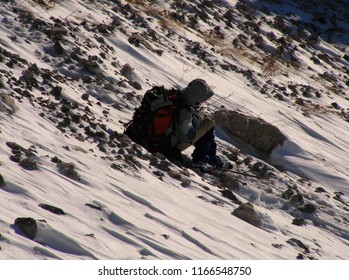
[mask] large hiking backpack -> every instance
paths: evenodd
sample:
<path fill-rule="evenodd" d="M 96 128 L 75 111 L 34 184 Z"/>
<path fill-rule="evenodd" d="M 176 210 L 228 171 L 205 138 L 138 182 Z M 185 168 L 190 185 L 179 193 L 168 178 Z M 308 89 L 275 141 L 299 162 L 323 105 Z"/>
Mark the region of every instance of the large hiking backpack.
<path fill-rule="evenodd" d="M 141 104 L 136 110 L 131 121 L 127 126 L 124 133 L 128 135 L 133 141 L 142 145 L 151 152 L 160 151 L 165 147 L 161 146 L 169 144 L 167 140 L 169 138 L 166 132 L 171 125 L 174 119 L 175 113 L 178 109 L 181 103 L 180 91 L 174 89 L 168 90 L 161 86 L 156 86 L 146 92 L 142 100 Z"/>

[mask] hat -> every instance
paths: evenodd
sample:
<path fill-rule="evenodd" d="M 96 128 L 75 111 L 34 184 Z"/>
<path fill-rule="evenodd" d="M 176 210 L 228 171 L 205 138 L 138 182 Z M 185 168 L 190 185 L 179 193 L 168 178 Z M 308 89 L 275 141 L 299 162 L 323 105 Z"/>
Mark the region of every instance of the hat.
<path fill-rule="evenodd" d="M 187 87 L 182 90 L 182 95 L 187 105 L 192 106 L 194 106 L 207 100 L 211 97 L 212 97 L 214 93 L 204 80 L 200 79 L 195 79 L 189 83 Z"/>

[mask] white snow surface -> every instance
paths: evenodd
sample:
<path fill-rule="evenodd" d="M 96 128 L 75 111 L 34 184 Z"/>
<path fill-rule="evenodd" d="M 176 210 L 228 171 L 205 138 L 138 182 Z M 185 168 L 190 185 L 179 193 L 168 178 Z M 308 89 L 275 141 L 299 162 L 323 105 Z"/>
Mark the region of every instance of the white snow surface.
<path fill-rule="evenodd" d="M 0 188 L 0 259 L 123 259 L 127 260 L 150 259 L 260 259 L 267 260 L 294 259 L 301 254 L 306 258 L 330 260 L 349 259 L 349 148 L 349 124 L 330 104 L 337 101 L 346 113 L 349 107 L 348 86 L 344 87 L 344 95 L 329 94 L 315 101 L 318 107 L 296 105 L 288 99 L 281 101 L 268 94 L 261 94 L 243 74 L 200 63 L 196 55 L 185 50 L 185 41 L 189 39 L 201 43 L 214 59 L 234 64 L 254 72 L 260 83 L 272 82 L 282 85 L 289 83 L 310 85 L 319 89 L 329 89 L 329 83 L 314 78 L 315 74 L 325 72 L 340 73 L 339 66 L 348 67 L 348 63 L 343 59 L 334 62 L 334 66 L 314 65 L 309 59 L 311 51 L 300 50 L 301 69 L 285 68 L 269 78 L 262 75 L 261 65 L 249 58 L 247 49 L 244 55 L 237 53 L 226 56 L 210 51 L 211 47 L 197 31 L 174 24 L 172 37 L 165 37 L 170 31 L 161 28 L 158 18 L 148 11 L 149 25 L 156 30 L 160 42 L 152 43 L 154 49 L 164 48 L 161 56 L 141 44 L 138 48 L 127 41 L 132 32 L 144 32 L 142 28 L 135 25 L 123 14 L 113 11 L 111 1 L 50 1 L 48 8 L 31 1 L 2 2 L 0 6 L 0 47 L 25 59 L 31 64 L 69 76 L 68 80 L 56 81 L 62 88 L 63 95 L 81 108 L 89 107 L 97 120 L 107 125 L 108 129 L 123 133 L 123 125 L 131 118 L 134 108 L 139 105 L 139 99 L 127 100 L 127 92 L 136 92 L 140 98 L 145 90 L 156 84 L 168 87 L 183 87 L 194 78 L 204 78 L 217 94 L 207 102 L 207 110 L 216 110 L 224 105 L 226 109 L 235 110 L 263 119 L 279 128 L 287 137 L 285 143 L 274 150 L 266 164 L 273 169 L 277 177 L 267 180 L 235 175 L 241 186 L 233 192 L 240 201 L 252 203 L 261 222 L 261 227 L 256 227 L 230 214 L 239 206 L 222 195 L 213 175 L 200 175 L 191 170 L 171 164 L 171 169 L 180 173 L 183 179 L 175 179 L 165 172 L 161 178 L 152 172 L 158 170 L 145 158 L 137 158 L 141 167 L 131 165 L 118 156 L 121 147 L 114 147 L 115 153 L 101 151 L 91 138 L 80 142 L 68 128 L 64 134 L 50 118 L 50 114 L 28 98 L 14 98 L 17 109 L 15 113 L 0 112 L 0 172 L 6 184 Z M 78 29 L 74 35 L 89 55 L 99 55 L 103 48 L 97 47 L 86 48 L 86 43 L 97 46 L 96 37 L 103 37 L 107 45 L 114 47 L 100 65 L 102 73 L 111 84 L 126 79 L 120 75 L 120 67 L 127 63 L 133 68 L 133 80 L 141 84 L 142 90 L 136 90 L 126 83 L 124 88 L 105 89 L 96 82 L 78 85 L 72 78 L 80 69 L 70 69 L 60 61 L 59 55 L 50 57 L 44 52 L 54 44 L 40 32 L 33 30 L 28 33 L 13 9 L 13 5 L 31 12 L 37 17 L 49 22 L 54 18 L 73 22 Z M 316 207 L 315 213 L 301 214 L 307 224 L 302 226 L 292 224 L 297 206 L 280 195 L 294 184 L 308 202 Z M 26 170 L 10 159 L 11 152 L 7 142 L 14 142 L 27 149 L 31 146 L 35 151 L 35 159 L 39 164 L 38 170 Z M 120 17 L 127 34 L 117 29 L 107 35 L 84 29 L 78 22 L 109 24 L 114 13 Z M 37 236 L 32 240 L 24 236 L 15 225 L 17 217 L 32 217 L 38 222 Z M 73 180 L 61 174 L 51 159 L 56 156 L 65 162 L 74 163 L 81 180 Z M 349 50 L 338 43 L 330 44 L 323 40 L 319 48 L 342 55 Z M 227 136 L 217 133 L 220 153 L 234 148 Z M 26 67 L 11 67 L 0 61 L 0 69 L 19 78 Z M 57 215 L 41 208 L 39 204 L 54 205 L 64 210 L 65 215 Z M 58 102 L 53 96 L 41 94 L 45 89 L 32 88 L 31 93 L 36 98 L 40 97 Z M 217 50 L 228 50 L 229 38 L 214 46 Z M 6 82 L 0 94 L 17 95 Z M 66 50 L 74 43 L 68 36 L 62 43 Z M 299 240 L 308 247 L 306 251 L 291 240 Z M 169 9 L 168 1 L 159 1 L 162 9 Z M 237 1 L 224 1 L 225 5 L 233 7 Z M 145 6 L 136 6 L 145 18 Z M 235 37 L 237 29 L 223 31 Z M 88 101 L 80 98 L 86 92 L 91 95 Z M 114 103 L 125 105 L 116 110 Z M 262 26 L 263 30 L 272 30 L 271 26 Z M 209 28 L 208 24 L 202 23 L 202 29 Z M 321 187 L 327 192 L 314 192 Z M 95 205 L 98 210 L 85 205 Z M 112 164 L 121 168 L 111 168 Z"/>

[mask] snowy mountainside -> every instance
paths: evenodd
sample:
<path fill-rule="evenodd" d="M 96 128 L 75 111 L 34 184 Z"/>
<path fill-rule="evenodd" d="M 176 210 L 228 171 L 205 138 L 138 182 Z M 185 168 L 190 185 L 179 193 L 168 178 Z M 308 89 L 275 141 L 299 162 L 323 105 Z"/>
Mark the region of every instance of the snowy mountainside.
<path fill-rule="evenodd" d="M 349 259 L 348 197 L 349 179 L 348 162 L 349 90 L 348 23 L 344 8 L 347 2 L 338 0 L 329 8 L 324 0 L 313 9 L 299 1 L 174 1 L 72 0 L 44 1 L 0 1 L 0 202 L 3 207 L 0 213 L 0 259 L 297 259 Z M 280 129 L 288 139 L 267 157 L 259 158 L 218 128 L 217 133 L 219 152 L 232 162 L 235 173 L 199 174 L 189 169 L 175 165 L 158 154 L 152 155 L 122 134 L 124 126 L 131 118 L 145 91 L 153 85 L 182 88 L 193 79 L 204 78 L 217 93 L 206 105 L 206 111 L 234 110 L 263 119 Z M 192 148 L 184 153 L 190 157 Z"/>

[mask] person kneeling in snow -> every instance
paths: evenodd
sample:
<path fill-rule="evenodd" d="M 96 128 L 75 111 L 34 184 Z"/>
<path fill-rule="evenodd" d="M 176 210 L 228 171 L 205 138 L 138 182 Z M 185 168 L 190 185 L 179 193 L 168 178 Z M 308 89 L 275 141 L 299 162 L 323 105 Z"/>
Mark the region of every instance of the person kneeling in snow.
<path fill-rule="evenodd" d="M 183 160 L 181 152 L 193 145 L 195 146 L 192 156 L 193 166 L 205 171 L 208 163 L 214 169 L 219 169 L 232 168 L 231 164 L 222 160 L 217 154 L 217 146 L 214 132 L 215 126 L 215 122 L 211 117 L 206 117 L 200 108 L 201 104 L 206 101 L 215 94 L 205 81 L 201 79 L 195 79 L 188 84 L 182 91 L 174 90 L 167 91 L 162 87 L 156 87 L 146 93 L 143 99 L 142 104 L 136 111 L 131 122 L 126 129 L 125 132 L 132 140 L 142 145 L 151 152 L 159 152 L 166 156 L 169 160 L 177 160 L 183 163 Z M 156 114 L 155 109 L 150 111 L 144 107 L 153 107 L 154 103 L 159 104 L 162 102 L 164 105 L 157 106 L 157 110 L 162 112 Z M 145 127 L 146 120 L 149 115 L 153 116 L 151 121 Z M 155 93 L 155 89 L 163 93 Z M 164 93 L 167 97 L 163 98 Z M 156 96 L 156 102 L 154 97 Z"/>

